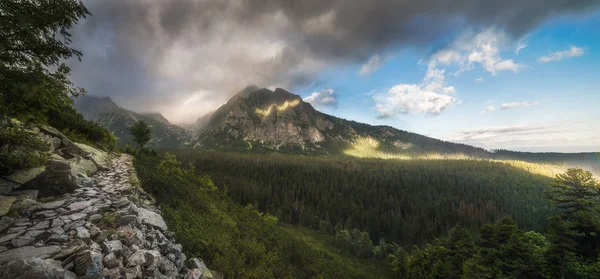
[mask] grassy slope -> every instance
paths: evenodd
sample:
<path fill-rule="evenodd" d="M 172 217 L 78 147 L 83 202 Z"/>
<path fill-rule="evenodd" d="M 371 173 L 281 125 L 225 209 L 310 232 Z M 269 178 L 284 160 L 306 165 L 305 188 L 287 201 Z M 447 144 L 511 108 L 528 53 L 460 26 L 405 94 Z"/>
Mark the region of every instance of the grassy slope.
<path fill-rule="evenodd" d="M 333 236 L 322 234 L 314 230 L 305 227 L 288 225 L 281 228 L 296 239 L 302 241 L 310 246 L 314 250 L 320 251 L 334 258 L 348 266 L 352 267 L 353 272 L 360 274 L 366 278 L 390 278 L 394 277 L 394 273 L 390 266 L 384 262 L 372 259 L 366 259 L 356 256 L 345 250 L 341 250 L 335 246 L 335 240 Z"/>

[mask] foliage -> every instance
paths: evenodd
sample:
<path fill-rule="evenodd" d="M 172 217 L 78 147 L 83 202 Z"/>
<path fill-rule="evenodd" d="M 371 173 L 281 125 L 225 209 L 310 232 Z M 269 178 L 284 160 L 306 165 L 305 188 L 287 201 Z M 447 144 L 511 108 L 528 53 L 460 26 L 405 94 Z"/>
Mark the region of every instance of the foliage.
<path fill-rule="evenodd" d="M 41 140 L 37 137 L 19 127 L 8 126 L 4 122 L 0 131 L 0 175 L 8 175 L 19 169 L 28 168 L 39 166 L 44 164 L 46 160 L 46 156 L 39 151 L 43 151 L 48 150 L 48 146 Z"/>
<path fill-rule="evenodd" d="M 600 235 L 596 231 L 586 234 L 590 228 L 596 228 L 597 220 L 593 217 L 600 203 L 595 197 L 600 185 L 592 178 L 591 173 L 578 169 L 569 169 L 566 173 L 558 175 L 553 183 L 554 189 L 548 192 L 547 197 L 561 208 L 559 214 L 551 218 L 547 236 L 533 231 L 525 232 L 519 229 L 515 221 L 509 218 L 505 218 L 492 224 L 481 226 L 475 235 L 459 227 L 452 229 L 447 235 L 428 244 L 423 249 L 417 248 L 408 253 L 400 247 L 390 256 L 391 264 L 396 272 L 403 278 L 600 278 L 600 263 L 598 259 L 598 247 L 593 245 L 600 240 Z M 581 218 L 581 212 L 585 212 L 584 216 L 593 218 Z"/>
<path fill-rule="evenodd" d="M 72 140 L 89 144 L 105 148 L 113 151 L 117 150 L 117 140 L 114 134 L 94 121 L 87 120 L 72 107 L 68 107 L 59 111 L 53 110 L 48 113 L 49 119 L 48 124 L 60 130 Z"/>
<path fill-rule="evenodd" d="M 81 93 L 83 89 L 76 87 L 68 78 L 70 70 L 63 61 L 73 56 L 80 58 L 83 53 L 70 47 L 71 40 L 69 31 L 78 20 L 90 14 L 82 3 L 72 0 L 57 0 L 53 1 L 39 0 L 28 0 L 22 1 L 6 0 L 0 2 L 0 100 L 1 114 L 27 121 L 42 122 L 47 121 L 47 113 L 52 110 L 58 111 L 70 106 L 71 102 L 70 96 L 75 96 Z"/>
<path fill-rule="evenodd" d="M 254 208 L 235 204 L 223 190 L 219 190 L 207 176 L 200 175 L 192 168 L 186 168 L 173 156 L 167 155 L 162 159 L 142 151 L 135 151 L 135 166 L 142 183 L 142 187 L 158 199 L 166 222 L 190 255 L 202 257 L 209 267 L 224 273 L 229 278 L 358 278 L 365 277 L 378 278 L 377 275 L 364 274 L 331 253 L 319 250 L 292 236 L 278 225 L 274 218 L 266 214 L 261 214 Z"/>
<path fill-rule="evenodd" d="M 260 211 L 276 216 L 283 222 L 329 232 L 335 235 L 329 227 L 340 223 L 350 232 L 355 228 L 362 232 L 367 232 L 375 245 L 381 238 L 409 247 L 426 243 L 442 235 L 457 224 L 469 229 L 475 229 L 479 226 L 509 215 L 513 217 L 526 229 L 544 230 L 547 225 L 546 219 L 554 212 L 550 203 L 541 197 L 552 179 L 543 176 L 535 175 L 503 163 L 469 160 L 419 160 L 405 161 L 340 157 L 311 157 L 203 152 L 188 150 L 169 150 L 185 162 L 193 164 L 198 171 L 211 175 L 217 186 L 228 191 L 229 196 L 239 204 L 255 204 Z"/>
<path fill-rule="evenodd" d="M 129 130 L 130 134 L 134 137 L 134 141 L 138 144 L 138 146 L 143 148 L 146 143 L 151 139 L 151 132 L 150 128 L 146 122 L 142 120 L 139 120 L 135 122 L 129 127 Z"/>

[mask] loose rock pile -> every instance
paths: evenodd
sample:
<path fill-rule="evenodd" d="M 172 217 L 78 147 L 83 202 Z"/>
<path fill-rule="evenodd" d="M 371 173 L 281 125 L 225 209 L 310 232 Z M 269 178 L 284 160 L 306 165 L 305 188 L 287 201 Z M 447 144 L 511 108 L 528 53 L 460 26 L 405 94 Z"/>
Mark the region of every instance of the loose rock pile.
<path fill-rule="evenodd" d="M 173 233 L 169 231 L 157 208 L 153 204 L 152 199 L 139 188 L 131 157 L 127 155 L 121 155 L 106 170 L 97 172 L 88 179 L 78 181 L 78 188 L 53 201 L 39 202 L 34 199 L 25 199 L 14 204 L 11 209 L 18 217 L 3 216 L 0 220 L 0 278 L 213 278 L 212 273 L 199 258 L 187 259 L 180 244 L 176 243 Z"/>

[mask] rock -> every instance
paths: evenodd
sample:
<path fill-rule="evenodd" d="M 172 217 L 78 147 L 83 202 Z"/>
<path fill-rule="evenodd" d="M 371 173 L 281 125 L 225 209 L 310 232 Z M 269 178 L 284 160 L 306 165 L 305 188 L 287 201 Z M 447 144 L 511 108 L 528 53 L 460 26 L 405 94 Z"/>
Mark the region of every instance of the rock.
<path fill-rule="evenodd" d="M 39 278 L 56 278 L 73 279 L 77 277 L 73 272 L 63 269 L 60 264 L 53 260 L 47 260 L 36 258 L 30 258 L 26 259 L 22 259 L 10 261 L 10 262 L 3 266 L 0 272 L 0 278 L 26 279 Z"/>
<path fill-rule="evenodd" d="M 76 235 L 77 238 L 84 239 L 89 239 L 90 237 L 89 231 L 85 228 L 80 226 L 79 227 L 75 227 Z"/>
<path fill-rule="evenodd" d="M 101 244 L 102 250 L 105 254 L 108 254 L 113 253 L 117 256 L 121 256 L 122 255 L 121 253 L 123 249 L 123 247 L 122 243 L 118 240 L 113 240 L 111 241 L 105 241 Z"/>
<path fill-rule="evenodd" d="M 2 178 L 0 178 L 0 194 L 6 195 L 13 191 L 15 189 L 21 186 L 21 185 L 10 180 Z"/>
<path fill-rule="evenodd" d="M 68 241 L 68 239 L 67 235 L 63 234 L 59 234 L 53 233 L 47 240 L 47 242 L 54 242 L 63 243 Z"/>
<path fill-rule="evenodd" d="M 169 260 L 174 263 L 176 262 L 176 258 L 174 254 L 172 253 L 168 253 L 165 257 Z"/>
<path fill-rule="evenodd" d="M 50 246 L 40 247 L 27 246 L 5 251 L 0 254 L 0 264 L 3 264 L 12 260 L 17 260 L 35 257 L 36 258 L 40 258 L 44 259 L 56 254 L 61 251 L 61 246 Z"/>
<path fill-rule="evenodd" d="M 139 245 L 143 244 L 144 240 L 144 236 L 143 234 L 139 229 L 135 228 L 124 227 L 120 227 L 118 231 L 117 232 L 118 237 L 120 237 L 122 242 L 123 243 L 128 246 L 135 245 Z"/>
<path fill-rule="evenodd" d="M 133 266 L 135 267 L 127 268 L 125 270 L 125 278 L 128 279 L 141 278 L 142 273 L 141 271 L 141 267 L 139 266 Z"/>
<path fill-rule="evenodd" d="M 71 172 L 71 167 L 67 161 L 53 160 L 48 160 L 46 164 L 46 170 L 22 186 L 23 189 L 28 189 L 39 190 L 39 195 L 44 196 L 61 195 L 65 193 L 69 193 L 77 189 L 76 179 Z"/>
<path fill-rule="evenodd" d="M 166 231 L 167 229 L 166 223 L 164 221 L 162 217 L 158 214 L 146 209 L 142 208 L 137 208 L 138 218 L 141 222 L 143 224 L 149 225 L 156 228 L 161 230 L 162 231 Z"/>
<path fill-rule="evenodd" d="M 57 218 L 52 220 L 52 225 L 50 226 L 55 227 L 61 227 L 65 225 L 65 222 L 61 219 Z"/>
<path fill-rule="evenodd" d="M 75 272 L 78 276 L 91 276 L 100 274 L 103 268 L 102 261 L 102 255 L 96 252 L 89 250 L 85 250 L 78 253 L 74 260 Z"/>
<path fill-rule="evenodd" d="M 106 255 L 103 260 L 104 266 L 109 269 L 112 269 L 119 266 L 119 262 L 120 262 L 117 258 L 114 253 L 110 253 Z"/>
<path fill-rule="evenodd" d="M 3 231 L 14 223 L 14 219 L 10 217 L 4 216 L 0 218 L 0 232 L 2 232 Z"/>
<path fill-rule="evenodd" d="M 199 269 L 206 268 L 206 266 L 203 261 L 197 258 L 190 258 L 186 263 L 186 267 L 189 269 Z"/>
<path fill-rule="evenodd" d="M 59 200 L 55 201 L 47 203 L 40 203 L 28 209 L 31 211 L 46 210 L 52 209 L 55 209 L 65 204 L 65 200 Z"/>
<path fill-rule="evenodd" d="M 113 207 L 117 208 L 121 208 L 130 204 L 130 202 L 128 198 L 124 197 L 118 200 L 113 203 L 112 204 Z"/>
<path fill-rule="evenodd" d="M 158 251 L 150 250 L 139 250 L 130 256 L 127 261 L 127 267 L 140 266 L 149 271 L 152 271 L 157 268 L 160 264 L 162 257 Z"/>
<path fill-rule="evenodd" d="M 198 269 L 193 269 L 189 270 L 185 277 L 185 279 L 212 279 L 213 277 L 212 272 L 207 268 L 196 268 Z"/>
<path fill-rule="evenodd" d="M 38 125 L 39 129 L 45 134 L 47 134 L 57 138 L 62 139 L 66 138 L 67 137 L 55 128 L 50 126 L 42 125 Z"/>
<path fill-rule="evenodd" d="M 15 247 L 21 247 L 29 245 L 34 241 L 34 237 L 30 236 L 25 235 L 27 236 L 22 236 L 11 240 L 11 244 Z"/>
<path fill-rule="evenodd" d="M 38 217 L 42 217 L 46 219 L 53 217 L 57 215 L 57 212 L 52 210 L 42 210 L 44 211 L 39 211 L 34 213 L 33 215 L 36 219 Z"/>
<path fill-rule="evenodd" d="M 90 200 L 89 200 L 77 202 L 73 203 L 68 206 L 71 211 L 79 211 L 92 205 L 96 200 L 94 199 Z"/>
<path fill-rule="evenodd" d="M 87 245 L 80 240 L 76 240 L 76 241 L 70 243 L 68 248 L 63 249 L 60 251 L 61 252 L 57 254 L 52 258 L 58 260 L 63 260 L 74 254 L 86 249 L 87 249 Z"/>
<path fill-rule="evenodd" d="M 11 234 L 5 235 L 1 237 L 0 238 L 0 244 L 10 241 L 15 238 L 22 234 L 25 231 L 21 231 Z"/>
<path fill-rule="evenodd" d="M 13 204 L 13 203 L 16 199 L 16 197 L 12 196 L 0 196 L 0 216 L 6 215 L 9 211 Z"/>
<path fill-rule="evenodd" d="M 129 225 L 133 227 L 135 227 L 138 223 L 138 216 L 134 215 L 124 215 L 120 217 L 118 221 L 118 225 L 123 226 Z"/>
<path fill-rule="evenodd" d="M 5 177 L 7 179 L 22 185 L 32 180 L 37 176 L 45 171 L 46 168 L 43 166 L 39 166 L 41 167 L 36 167 L 28 169 L 25 169 L 19 170 L 14 173 L 10 175 Z"/>
<path fill-rule="evenodd" d="M 85 175 L 87 177 L 92 175 L 98 171 L 98 169 L 96 165 L 90 160 L 88 160 L 78 156 L 75 157 L 68 160 L 67 160 L 69 164 L 73 173 L 73 175 L 77 176 L 77 173 L 81 173 Z"/>
<path fill-rule="evenodd" d="M 23 232 L 27 227 L 21 226 L 19 227 L 11 227 L 8 229 L 7 229 L 5 233 L 6 235 L 11 234 Z"/>
<path fill-rule="evenodd" d="M 175 277 L 178 273 L 178 269 L 173 262 L 168 259 L 164 258 L 162 258 L 159 267 L 159 271 L 163 274 L 171 278 Z"/>
<path fill-rule="evenodd" d="M 38 196 L 38 191 L 36 190 L 19 190 L 9 193 L 8 195 L 12 196 L 16 196 L 21 199 L 27 199 L 36 200 Z"/>
<path fill-rule="evenodd" d="M 96 165 L 98 169 L 107 170 L 109 167 L 110 162 L 110 158 L 107 153 L 94 148 L 84 144 L 78 143 L 73 142 L 67 139 L 63 139 L 62 143 L 69 152 L 90 160 Z"/>
<path fill-rule="evenodd" d="M 100 214 L 92 214 L 94 215 L 90 215 L 88 219 L 91 222 L 96 222 L 100 220 L 101 218 L 102 220 L 102 215 Z"/>
<path fill-rule="evenodd" d="M 65 230 L 61 227 L 53 227 L 49 229 L 48 232 L 54 234 L 65 234 Z"/>
<path fill-rule="evenodd" d="M 46 229 L 50 227 L 50 222 L 46 220 L 47 221 L 42 221 L 33 226 L 30 230 L 41 230 Z"/>
<path fill-rule="evenodd" d="M 24 200 L 17 202 L 12 205 L 11 210 L 16 211 L 14 212 L 21 213 L 23 210 L 27 210 L 33 207 L 39 203 L 34 200 L 30 199 L 24 199 Z"/>

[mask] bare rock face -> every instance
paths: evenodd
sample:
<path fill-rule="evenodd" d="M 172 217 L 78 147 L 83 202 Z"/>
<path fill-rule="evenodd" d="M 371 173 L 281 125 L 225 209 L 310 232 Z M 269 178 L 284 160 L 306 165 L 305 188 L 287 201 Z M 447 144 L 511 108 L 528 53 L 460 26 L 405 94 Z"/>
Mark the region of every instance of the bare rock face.
<path fill-rule="evenodd" d="M 51 159 L 47 161 L 45 171 L 35 177 L 33 180 L 29 181 L 23 185 L 22 189 L 34 189 L 39 191 L 40 195 L 44 196 L 59 195 L 71 192 L 78 188 L 75 176 L 73 176 L 71 166 L 68 162 L 64 161 Z"/>

